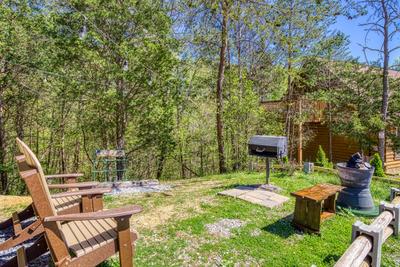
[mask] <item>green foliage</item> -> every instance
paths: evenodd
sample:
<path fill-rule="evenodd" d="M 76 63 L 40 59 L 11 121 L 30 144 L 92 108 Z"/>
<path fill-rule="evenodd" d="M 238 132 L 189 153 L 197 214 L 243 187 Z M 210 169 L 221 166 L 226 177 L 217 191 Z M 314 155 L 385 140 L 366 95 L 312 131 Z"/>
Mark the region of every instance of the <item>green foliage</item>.
<path fill-rule="evenodd" d="M 374 174 L 376 176 L 381 177 L 385 177 L 385 175 L 383 167 L 383 163 L 381 158 L 379 154 L 380 153 L 375 153 L 370 161 L 370 164 L 375 167 Z"/>
<path fill-rule="evenodd" d="M 85 2 L 73 1 L 19 1 L 5 0 L 0 6 L 0 110 L 0 136 L 6 140 L 0 140 L 0 180 L 11 193 L 22 193 L 25 189 L 13 167 L 15 151 L 14 138 L 18 136 L 24 139 L 38 155 L 46 173 L 54 173 L 78 171 L 90 175 L 94 149 L 125 149 L 128 155 L 128 177 L 134 179 L 190 177 L 211 174 L 217 170 L 217 151 L 215 121 L 216 110 L 215 92 L 221 29 L 221 6 L 219 1 L 140 1 L 132 0 L 120 2 L 94 0 Z M 250 136 L 256 134 L 284 135 L 286 131 L 282 113 L 275 110 L 267 110 L 260 104 L 260 100 L 280 100 L 286 96 L 289 76 L 297 77 L 300 64 L 309 56 L 324 56 L 333 54 L 331 47 L 339 47 L 345 37 L 339 35 L 330 36 L 327 26 L 333 21 L 340 0 L 317 3 L 311 0 L 293 1 L 273 1 L 272 6 L 243 1 L 229 1 L 228 50 L 223 88 L 223 112 L 225 153 L 228 170 L 245 170 L 251 160 L 247 154 L 246 144 Z M 293 116 L 293 125 L 304 120 L 304 116 Z M 290 71 L 287 67 L 289 62 L 292 67 Z M 390 105 L 394 110 L 397 104 Z"/>
<path fill-rule="evenodd" d="M 316 162 L 315 162 L 317 166 L 319 166 L 327 168 L 333 168 L 333 165 L 326 156 L 326 154 L 321 145 L 319 145 L 318 150 L 316 156 Z"/>
<path fill-rule="evenodd" d="M 308 86 L 309 90 L 308 97 L 315 100 L 322 100 L 330 104 L 330 109 L 326 109 L 324 113 L 324 118 L 333 133 L 352 137 L 360 145 L 363 150 L 367 150 L 377 144 L 377 135 L 380 130 L 386 128 L 390 125 L 398 125 L 397 116 L 395 115 L 386 123 L 383 122 L 380 114 L 381 104 L 381 92 L 382 88 L 380 71 L 372 68 L 366 70 L 365 67 L 357 63 L 349 61 L 345 62 L 333 62 L 321 59 L 313 60 L 305 67 L 302 77 Z M 399 95 L 394 93 L 389 106 L 390 108 L 389 113 L 394 114 L 399 107 L 398 100 Z M 392 86 L 398 86 L 399 81 L 392 80 Z M 311 85 L 308 81 L 312 81 Z"/>

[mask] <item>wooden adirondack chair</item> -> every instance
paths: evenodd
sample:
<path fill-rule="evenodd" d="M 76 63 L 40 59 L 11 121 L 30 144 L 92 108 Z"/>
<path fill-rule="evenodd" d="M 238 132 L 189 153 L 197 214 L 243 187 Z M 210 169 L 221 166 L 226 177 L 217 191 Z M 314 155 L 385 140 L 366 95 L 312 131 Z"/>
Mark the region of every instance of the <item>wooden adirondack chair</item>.
<path fill-rule="evenodd" d="M 141 212 L 141 207 L 134 205 L 110 210 L 75 214 L 59 215 L 51 198 L 47 184 L 40 164 L 36 157 L 29 148 L 21 140 L 17 139 L 24 151 L 25 161 L 27 168 L 20 166 L 20 174 L 26 183 L 29 192 L 33 200 L 36 215 L 43 223 L 46 242 L 56 267 L 60 266 L 95 266 L 119 251 L 120 261 L 122 267 L 133 266 L 134 241 L 138 238 L 135 232 L 131 232 L 130 227 L 129 220 L 132 215 Z M 31 250 L 27 251 L 20 249 L 17 254 L 17 259 L 14 263 L 18 262 L 22 265 L 31 258 L 35 251 Z"/>
<path fill-rule="evenodd" d="M 112 189 L 100 188 L 93 188 L 99 184 L 96 182 L 92 182 L 76 183 L 76 178 L 82 175 L 80 174 L 71 174 L 61 175 L 56 175 L 46 176 L 46 178 L 50 177 L 52 179 L 66 177 L 67 180 L 65 184 L 53 184 L 49 185 L 49 188 L 60 189 L 66 189 L 70 191 L 51 195 L 56 211 L 57 209 L 58 214 L 63 214 L 98 211 L 103 209 L 103 204 L 102 199 L 104 193 L 108 193 Z M 43 233 L 44 229 L 40 220 L 36 220 L 32 223 L 25 227 L 23 227 L 21 222 L 35 217 L 34 206 L 31 204 L 21 212 L 14 212 L 10 218 L 0 223 L 0 230 L 4 230 L 12 226 L 13 228 L 13 235 L 5 241 L 0 244 L 0 251 L 7 250 L 37 236 Z M 25 155 L 16 156 L 16 160 L 19 166 L 23 169 L 29 169 L 25 162 Z M 22 147 L 19 146 L 20 152 L 23 153 Z"/>

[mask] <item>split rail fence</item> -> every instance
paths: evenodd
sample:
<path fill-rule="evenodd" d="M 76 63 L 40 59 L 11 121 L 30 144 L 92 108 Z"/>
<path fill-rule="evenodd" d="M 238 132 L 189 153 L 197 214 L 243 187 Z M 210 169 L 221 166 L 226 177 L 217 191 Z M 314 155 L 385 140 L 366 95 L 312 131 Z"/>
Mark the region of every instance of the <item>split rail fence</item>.
<path fill-rule="evenodd" d="M 383 243 L 392 235 L 399 235 L 400 217 L 400 189 L 391 188 L 391 203 L 381 203 L 380 208 L 380 214 L 369 226 L 358 221 L 353 225 L 352 238 L 353 242 L 348 248 L 335 265 L 335 267 L 364 267 L 368 266 L 377 267 L 381 265 L 381 252 Z"/>

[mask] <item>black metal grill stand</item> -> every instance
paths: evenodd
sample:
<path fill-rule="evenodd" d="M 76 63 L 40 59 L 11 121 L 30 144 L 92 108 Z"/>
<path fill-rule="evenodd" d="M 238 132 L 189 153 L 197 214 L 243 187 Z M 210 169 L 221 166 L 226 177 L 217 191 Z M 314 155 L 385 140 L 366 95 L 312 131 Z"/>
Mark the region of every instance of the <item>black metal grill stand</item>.
<path fill-rule="evenodd" d="M 270 158 L 266 158 L 266 184 L 270 184 Z"/>

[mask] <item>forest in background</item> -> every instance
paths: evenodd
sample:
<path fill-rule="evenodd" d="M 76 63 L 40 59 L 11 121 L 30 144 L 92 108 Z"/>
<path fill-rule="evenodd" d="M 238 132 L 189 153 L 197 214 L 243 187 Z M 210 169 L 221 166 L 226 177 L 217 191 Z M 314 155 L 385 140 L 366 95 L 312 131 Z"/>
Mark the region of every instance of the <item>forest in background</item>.
<path fill-rule="evenodd" d="M 387 0 L 388 6 L 379 6 L 380 1 L 304 0 L 245 1 L 237 0 L 213 0 L 45 1 L 5 0 L 0 3 L 0 189 L 3 193 L 21 193 L 25 190 L 15 169 L 14 158 L 16 153 L 15 136 L 23 139 L 38 156 L 46 173 L 84 172 L 90 178 L 95 149 L 124 149 L 128 157 L 127 172 L 128 179 L 178 179 L 247 169 L 251 160 L 247 154 L 247 142 L 250 136 L 256 134 L 287 135 L 291 141 L 291 152 L 295 149 L 297 124 L 307 117 L 307 112 L 300 115 L 291 106 L 291 100 L 301 95 L 306 99 L 328 101 L 335 119 L 330 121 L 332 129 L 338 133 L 351 135 L 364 147 L 379 145 L 372 136 L 399 126 L 400 94 L 398 80 L 388 78 L 389 60 L 392 49 L 385 41 L 399 33 L 398 4 L 396 0 Z M 382 62 L 368 62 L 368 69 L 349 56 L 347 49 L 348 39 L 343 33 L 329 29 L 339 15 L 350 17 L 361 15 L 371 16 L 371 25 L 363 26 L 379 31 L 383 14 L 387 14 L 382 37 Z M 285 115 L 267 110 L 260 105 L 261 101 L 282 99 L 289 103 Z M 386 134 L 398 148 L 399 144 L 397 136 L 391 132 Z M 367 5 L 373 13 L 365 14 Z M 303 88 L 315 88 L 309 91 Z"/>

